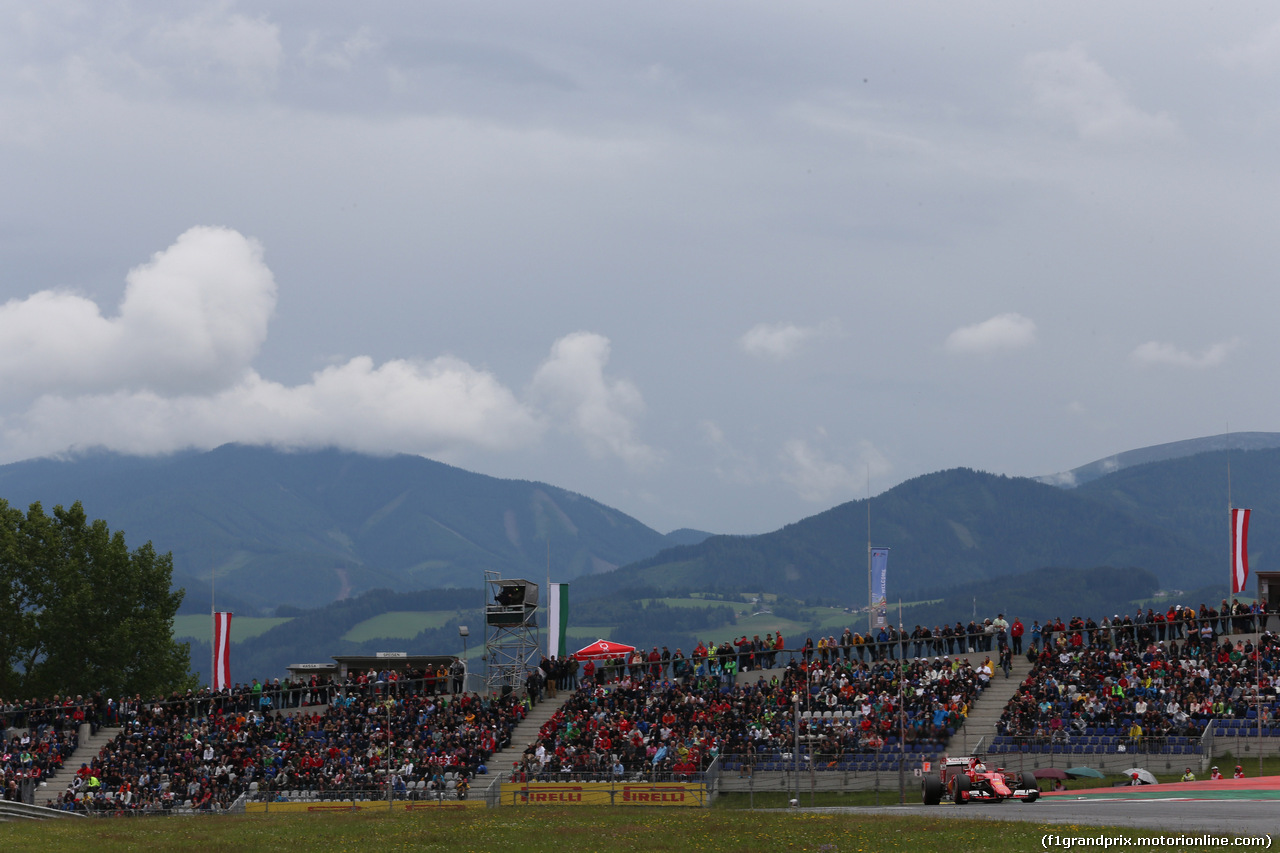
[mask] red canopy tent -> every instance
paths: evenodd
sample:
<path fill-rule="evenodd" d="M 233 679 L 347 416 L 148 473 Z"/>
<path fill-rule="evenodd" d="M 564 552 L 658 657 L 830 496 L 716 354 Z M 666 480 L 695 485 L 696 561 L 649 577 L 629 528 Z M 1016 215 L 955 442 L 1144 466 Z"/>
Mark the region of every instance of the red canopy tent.
<path fill-rule="evenodd" d="M 574 653 L 576 660 L 585 660 L 592 659 L 596 660 L 605 659 L 611 659 L 627 655 L 635 651 L 635 647 L 621 643 L 603 640 L 599 640 Z"/>

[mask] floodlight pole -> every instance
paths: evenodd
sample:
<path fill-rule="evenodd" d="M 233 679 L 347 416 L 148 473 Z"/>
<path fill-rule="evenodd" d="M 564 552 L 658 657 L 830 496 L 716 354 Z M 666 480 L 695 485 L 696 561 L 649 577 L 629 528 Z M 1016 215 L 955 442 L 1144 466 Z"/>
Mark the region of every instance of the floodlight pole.
<path fill-rule="evenodd" d="M 462 689 L 460 692 L 465 692 L 466 687 L 467 669 L 467 639 L 469 635 L 469 627 L 461 624 L 458 628 L 459 635 L 462 639 L 464 649 L 462 661 L 464 669 Z"/>
<path fill-rule="evenodd" d="M 797 701 L 794 705 L 794 758 L 793 763 L 795 779 L 795 801 L 797 808 L 799 803 L 800 787 L 799 767 L 800 753 L 800 723 L 801 717 L 800 706 Z M 806 675 L 806 682 L 805 687 L 806 693 L 808 688 Z"/>
<path fill-rule="evenodd" d="M 388 810 L 394 810 L 394 793 L 392 759 L 392 745 L 394 741 L 392 733 L 392 723 L 391 712 L 393 701 L 388 693 L 385 704 L 387 719 L 387 728 L 386 732 L 387 744 L 386 748 L 387 762 L 387 774 L 386 778 L 388 793 Z"/>
<path fill-rule="evenodd" d="M 902 603 L 900 598 L 899 607 L 899 641 L 898 684 L 899 742 L 900 750 L 899 773 L 900 804 L 905 806 L 905 709 L 904 704 L 905 700 L 906 648 L 904 631 L 905 625 L 902 620 Z"/>

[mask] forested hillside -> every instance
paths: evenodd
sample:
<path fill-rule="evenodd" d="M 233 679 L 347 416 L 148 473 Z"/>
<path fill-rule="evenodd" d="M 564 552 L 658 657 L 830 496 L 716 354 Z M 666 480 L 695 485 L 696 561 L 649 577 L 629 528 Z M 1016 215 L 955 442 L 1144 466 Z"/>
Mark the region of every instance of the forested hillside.
<path fill-rule="evenodd" d="M 1162 585 L 1197 587 L 1213 559 L 1205 550 L 1169 528 L 1151 523 L 1136 512 L 1122 512 L 1085 494 L 1056 488 L 1029 479 L 995 476 L 960 468 L 912 479 L 871 500 L 872 544 L 890 547 L 889 573 L 891 589 L 941 589 L 969 579 L 987 580 L 1046 567 L 1132 566 L 1150 570 Z M 671 549 L 615 572 L 580 580 L 579 591 L 586 595 L 603 594 L 608 588 L 638 585 L 661 588 L 684 587 L 713 590 L 759 590 L 801 597 L 821 596 L 861 606 L 866 600 L 867 501 L 849 502 L 771 533 L 750 537 L 715 536 L 698 545 Z"/>
<path fill-rule="evenodd" d="M 711 536 L 687 529 L 663 535 L 588 498 L 547 485 L 489 478 L 417 457 L 376 458 L 334 451 L 292 454 L 259 448 L 225 447 L 212 452 L 155 459 L 98 455 L 67 461 L 41 460 L 0 467 L 0 495 L 21 507 L 38 498 L 48 506 L 82 499 L 87 511 L 174 555 L 174 584 L 186 588 L 183 613 L 209 613 L 209 573 L 217 566 L 217 606 L 247 616 L 275 614 L 292 617 L 286 624 L 262 621 L 236 645 L 235 670 L 243 675 L 279 674 L 288 663 L 324 661 L 334 654 L 403 649 L 446 653 L 460 650 L 457 624 L 473 627 L 473 653 L 483 642 L 480 587 L 485 568 L 540 581 L 546 577 L 549 542 L 553 579 L 571 582 L 570 642 L 583 644 L 600 636 L 643 645 L 683 645 L 745 633 L 828 633 L 865 623 L 865 614 L 845 613 L 866 605 L 868 501 L 850 502 L 759 536 Z M 959 468 L 915 478 L 871 499 L 872 543 L 889 547 L 889 599 L 906 601 L 908 625 L 1012 611 L 1046 617 L 1069 601 L 1071 612 L 1118 612 L 1162 589 L 1179 588 L 1192 598 L 1219 599 L 1226 572 L 1226 453 L 1211 453 L 1130 466 L 1072 490 Z M 1254 508 L 1250 557 L 1255 570 L 1267 567 L 1276 542 L 1280 450 L 1231 451 L 1233 503 Z M 197 620 L 191 659 L 197 670 L 206 669 L 208 628 Z"/>
<path fill-rule="evenodd" d="M 583 496 L 550 485 L 483 476 L 417 456 L 376 457 L 334 450 L 299 453 L 230 445 L 208 452 L 149 458 L 99 454 L 68 460 L 34 460 L 0 467 L 0 497 L 19 507 L 38 500 L 49 506 L 81 500 L 86 510 L 174 554 L 175 583 L 190 589 L 183 612 L 207 611 L 210 573 L 216 569 L 220 606 L 233 605 L 245 613 L 285 604 L 316 606 L 376 588 L 406 590 L 454 586 L 479 588 L 486 569 L 512 576 L 545 577 L 549 568 L 560 581 L 602 571 L 654 554 L 669 543 L 664 536 L 626 515 Z"/>
<path fill-rule="evenodd" d="M 1140 517 L 1186 537 L 1199 549 L 1212 555 L 1208 572 L 1226 580 L 1229 571 L 1228 462 L 1230 466 L 1230 499 L 1233 506 L 1252 508 L 1248 551 L 1252 570 L 1275 570 L 1270 560 L 1280 546 L 1280 448 L 1249 451 L 1220 451 L 1126 468 L 1079 487 L 1076 492 Z"/>
<path fill-rule="evenodd" d="M 909 629 L 918 624 L 932 627 L 943 623 L 968 622 L 972 617 L 980 621 L 1002 613 L 1011 618 L 1017 615 L 1029 628 L 1033 620 L 1060 617 L 1068 621 L 1073 615 L 1091 616 L 1097 619 L 1115 614 L 1134 613 L 1136 601 L 1148 599 L 1157 592 L 1157 578 L 1149 571 L 1134 568 L 1100 567 L 1077 569 L 1047 567 L 1004 577 L 994 581 L 976 581 L 960 584 L 948 589 L 932 591 L 937 600 L 905 610 L 904 620 Z M 1190 603 L 1179 598 L 1178 603 Z M 896 613 L 890 613 L 896 622 Z"/>
<path fill-rule="evenodd" d="M 247 680 L 253 677 L 281 677 L 289 664 L 328 662 L 334 654 L 373 654 L 379 651 L 411 651 L 430 654 L 460 654 L 463 646 L 457 630 L 459 623 L 476 629 L 479 644 L 483 646 L 483 624 L 480 617 L 481 593 L 478 589 L 434 589 L 406 593 L 383 590 L 374 590 L 348 600 L 305 611 L 285 610 L 293 619 L 248 640 L 234 643 L 232 651 L 233 680 Z M 358 624 L 387 611 L 414 611 L 451 611 L 457 614 L 438 627 L 426 630 L 412 638 L 374 638 L 361 642 L 345 641 L 342 636 Z M 209 629 L 204 639 L 191 638 L 192 667 L 207 677 L 210 656 Z"/>
<path fill-rule="evenodd" d="M 1236 432 L 1176 441 L 1121 452 L 1068 471 L 1035 478 L 1041 482 L 1070 488 L 1083 485 L 1129 467 L 1217 452 L 1229 451 L 1233 453 L 1280 448 L 1280 432 Z"/>

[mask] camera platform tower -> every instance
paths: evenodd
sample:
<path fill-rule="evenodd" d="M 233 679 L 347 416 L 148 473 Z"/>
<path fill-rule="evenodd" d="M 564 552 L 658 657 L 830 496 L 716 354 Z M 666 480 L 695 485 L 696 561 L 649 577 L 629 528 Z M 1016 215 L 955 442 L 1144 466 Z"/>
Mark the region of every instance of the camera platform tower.
<path fill-rule="evenodd" d="M 541 650 L 537 616 L 539 588 L 536 583 L 522 579 L 503 579 L 497 571 L 484 571 L 487 594 L 485 612 L 485 657 L 487 664 L 485 680 L 487 689 L 491 695 L 501 695 L 524 685 L 529 670 L 540 663 Z"/>

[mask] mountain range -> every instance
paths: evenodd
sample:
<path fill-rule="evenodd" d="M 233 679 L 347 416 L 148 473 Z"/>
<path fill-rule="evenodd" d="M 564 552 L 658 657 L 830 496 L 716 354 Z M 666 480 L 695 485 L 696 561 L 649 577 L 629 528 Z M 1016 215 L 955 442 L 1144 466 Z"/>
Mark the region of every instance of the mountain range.
<path fill-rule="evenodd" d="M 1132 452 L 1114 458 L 1130 463 L 1071 488 L 957 468 L 911 479 L 871 499 L 843 504 L 770 533 L 752 537 L 713 536 L 698 545 L 675 548 L 597 578 L 585 578 L 577 586 L 578 595 L 601 594 L 604 586 L 668 589 L 732 589 L 782 593 L 862 606 L 867 600 L 867 544 L 890 547 L 890 584 L 907 599 L 933 597 L 939 591 L 976 580 L 996 584 L 1000 579 L 1034 570 L 1105 568 L 1148 570 L 1162 589 L 1227 592 L 1229 552 L 1228 505 L 1252 508 L 1249 547 L 1251 569 L 1266 570 L 1280 539 L 1280 447 L 1241 451 L 1233 434 L 1230 449 L 1202 449 L 1225 446 L 1221 437 L 1179 444 L 1190 455 L 1169 457 L 1167 444 L 1157 453 Z"/>
<path fill-rule="evenodd" d="M 760 591 L 862 606 L 868 599 L 867 544 L 890 548 L 889 570 L 894 596 L 929 597 L 938 590 L 972 581 L 998 582 L 1002 577 L 1040 569 L 1072 569 L 1104 566 L 1148 569 L 1164 588 L 1197 589 L 1210 581 L 1214 560 L 1211 549 L 1183 530 L 1161 524 L 1133 506 L 1118 509 L 1119 497 L 1109 493 L 1066 490 L 1023 478 L 1012 478 L 964 469 L 954 469 L 911 479 L 869 500 L 851 501 L 767 534 L 752 537 L 714 536 L 697 545 L 677 547 L 605 575 L 581 579 L 575 592 L 589 597 L 609 586 L 671 590 L 696 589 Z M 1225 579 L 1226 557 L 1219 561 Z M 868 518 L 872 535 L 868 544 Z"/>
<path fill-rule="evenodd" d="M 511 577 L 570 579 L 609 570 L 656 553 L 668 545 L 694 543 L 707 534 L 682 529 L 668 537 L 592 499 L 548 484 L 487 477 L 418 456 L 377 457 L 333 450 L 294 453 L 229 444 L 208 452 L 146 458 L 103 453 L 73 458 L 32 460 L 0 466 L 0 498 L 24 508 L 36 500 L 50 506 L 81 501 L 90 517 L 105 519 L 111 529 L 124 531 L 131 546 L 150 540 L 159 551 L 173 552 L 176 584 L 188 589 L 182 612 L 209 612 L 209 595 L 215 594 L 220 605 L 249 615 L 284 605 L 314 607 L 377 588 L 396 590 L 482 586 L 486 569 Z"/>
<path fill-rule="evenodd" d="M 1119 453 L 1064 472 L 1034 478 L 1042 482 L 1069 488 L 1085 484 L 1104 476 L 1131 467 L 1147 463 L 1182 458 L 1212 451 L 1241 451 L 1280 448 L 1280 433 L 1268 432 L 1241 432 L 1165 443 Z"/>
<path fill-rule="evenodd" d="M 587 497 L 548 484 L 491 478 L 416 456 L 375 457 L 334 450 L 293 453 L 238 445 L 155 458 L 101 454 L 0 465 L 0 497 L 15 505 L 83 503 L 88 514 L 123 532 L 133 548 L 147 540 L 174 555 L 175 583 L 188 589 L 183 612 L 208 612 L 212 573 L 219 604 L 244 613 L 270 613 L 280 606 L 315 607 L 380 588 L 396 590 L 481 586 L 485 569 L 510 577 L 574 581 L 575 599 L 610 596 L 620 589 L 754 591 L 860 606 L 866 602 L 868 515 L 872 544 L 889 547 L 891 589 L 914 595 L 1046 569 L 1143 568 L 1164 588 L 1197 589 L 1226 580 L 1228 462 L 1235 505 L 1255 507 L 1250 556 L 1255 568 L 1265 568 L 1274 542 L 1280 494 L 1280 434 L 1262 433 L 1225 437 L 1213 437 L 1117 454 L 1101 474 L 1098 462 L 1046 482 L 957 468 L 913 478 L 871 499 L 845 503 L 766 534 L 722 537 L 685 529 L 664 535 Z"/>

